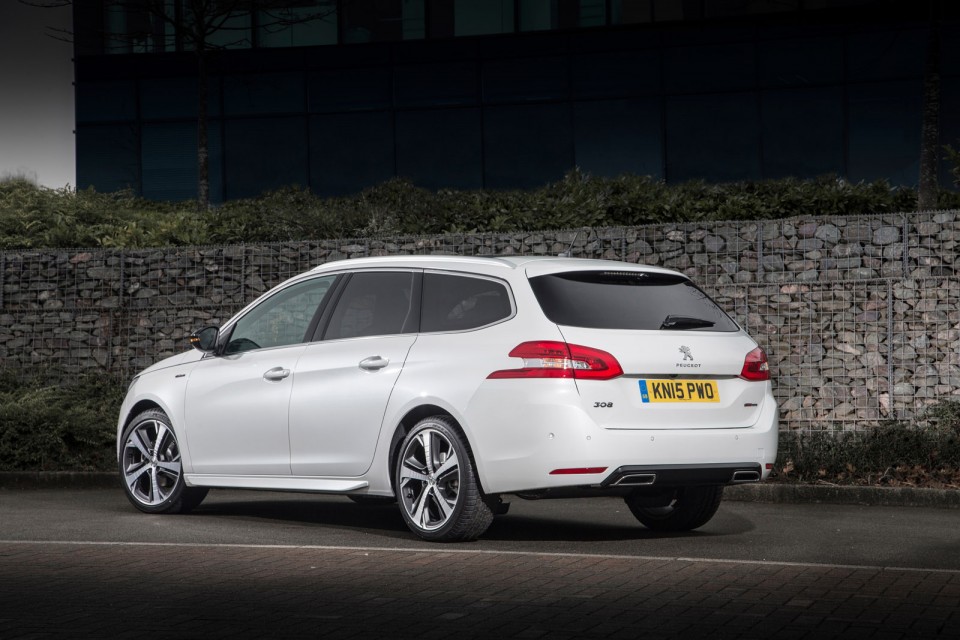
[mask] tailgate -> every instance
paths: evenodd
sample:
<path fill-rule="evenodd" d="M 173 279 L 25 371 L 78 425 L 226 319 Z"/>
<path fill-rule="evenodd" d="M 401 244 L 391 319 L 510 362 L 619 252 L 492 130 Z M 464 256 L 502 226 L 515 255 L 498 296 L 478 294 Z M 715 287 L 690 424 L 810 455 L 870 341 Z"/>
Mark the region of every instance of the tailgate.
<path fill-rule="evenodd" d="M 600 426 L 609 429 L 730 429 L 750 427 L 758 420 L 769 382 L 745 381 L 739 377 L 746 354 L 756 347 L 756 342 L 741 332 L 726 333 L 686 331 L 642 331 L 595 329 L 561 326 L 561 330 L 567 342 L 608 351 L 617 359 L 624 371 L 622 376 L 609 380 L 576 380 L 586 410 Z"/>

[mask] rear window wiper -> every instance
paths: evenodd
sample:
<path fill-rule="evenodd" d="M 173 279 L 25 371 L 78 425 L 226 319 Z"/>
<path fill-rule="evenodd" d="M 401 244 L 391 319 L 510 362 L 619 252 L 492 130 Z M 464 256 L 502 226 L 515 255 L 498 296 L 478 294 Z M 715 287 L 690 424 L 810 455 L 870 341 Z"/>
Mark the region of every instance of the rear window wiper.
<path fill-rule="evenodd" d="M 688 329 L 705 328 L 714 326 L 716 322 L 705 319 L 693 317 L 674 315 L 668 315 L 664 320 L 660 327 L 661 330 L 681 330 Z"/>

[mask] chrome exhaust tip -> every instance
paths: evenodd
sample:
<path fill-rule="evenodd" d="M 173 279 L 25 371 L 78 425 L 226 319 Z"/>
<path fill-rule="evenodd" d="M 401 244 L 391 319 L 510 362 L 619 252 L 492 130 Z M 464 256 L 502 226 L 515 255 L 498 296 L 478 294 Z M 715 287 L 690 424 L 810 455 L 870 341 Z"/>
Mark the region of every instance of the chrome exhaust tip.
<path fill-rule="evenodd" d="M 754 471 L 740 470 L 742 471 L 734 471 L 732 479 L 732 483 L 740 483 L 759 482 L 761 478 L 760 472 Z"/>
<path fill-rule="evenodd" d="M 636 473 L 634 474 L 628 474 L 623 476 L 613 483 L 614 486 L 646 486 L 654 484 L 656 480 L 656 473 Z"/>

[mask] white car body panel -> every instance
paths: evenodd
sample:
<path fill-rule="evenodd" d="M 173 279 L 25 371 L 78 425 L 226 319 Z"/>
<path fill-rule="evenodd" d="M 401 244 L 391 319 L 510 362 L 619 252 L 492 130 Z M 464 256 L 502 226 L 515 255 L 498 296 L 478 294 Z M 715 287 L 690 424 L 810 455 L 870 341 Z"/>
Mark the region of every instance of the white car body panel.
<path fill-rule="evenodd" d="M 568 343 L 587 345 L 614 353 L 624 370 L 624 375 L 612 381 L 577 380 L 583 403 L 597 423 L 609 429 L 727 429 L 753 426 L 759 418 L 766 395 L 765 385 L 739 379 L 745 355 L 756 347 L 756 343 L 744 333 L 717 333 L 690 331 L 674 331 L 669 335 L 652 331 L 599 330 L 571 327 L 560 327 Z M 719 389 L 719 402 L 686 403 L 642 403 L 639 385 L 640 380 L 671 379 L 692 381 L 715 380 Z M 686 347 L 695 355 L 693 361 L 685 360 L 680 347 Z M 606 404 L 603 409 L 592 410 L 596 403 Z"/>
<path fill-rule="evenodd" d="M 297 365 L 289 411 L 289 436 L 292 473 L 297 476 L 318 476 L 351 477 L 362 475 L 370 468 L 376 449 L 387 404 L 411 347 L 417 339 L 415 334 L 318 342 L 308 345 Z M 382 369 L 361 369 L 362 361 L 378 357 L 388 362 Z"/>
<path fill-rule="evenodd" d="M 256 351 L 205 359 L 194 365 L 189 375 L 184 406 L 187 446 L 193 455 L 195 473 L 258 475 L 290 475 L 290 451 L 287 420 L 289 400 L 293 386 L 295 365 L 306 347 L 300 344 L 289 347 Z M 264 379 L 267 372 L 278 369 L 289 372 L 286 378 L 276 380 Z"/>

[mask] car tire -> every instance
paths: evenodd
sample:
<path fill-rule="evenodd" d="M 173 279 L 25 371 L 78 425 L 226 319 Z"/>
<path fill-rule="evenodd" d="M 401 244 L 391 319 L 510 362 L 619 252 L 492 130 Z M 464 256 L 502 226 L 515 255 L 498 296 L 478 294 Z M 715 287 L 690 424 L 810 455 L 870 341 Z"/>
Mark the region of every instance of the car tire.
<path fill-rule="evenodd" d="M 714 516 L 722 500 L 723 486 L 696 486 L 678 488 L 673 498 L 668 505 L 660 507 L 641 506 L 639 498 L 628 495 L 624 499 L 631 512 L 647 528 L 657 531 L 689 531 L 704 525 Z"/>
<path fill-rule="evenodd" d="M 187 487 L 184 480 L 179 443 L 167 415 L 158 409 L 152 409 L 137 415 L 123 431 L 119 455 L 119 470 L 122 484 L 128 499 L 139 510 L 149 513 L 187 513 L 200 504 L 208 492 L 207 488 Z"/>
<path fill-rule="evenodd" d="M 394 473 L 397 498 L 404 519 L 410 529 L 424 540 L 448 542 L 474 540 L 484 533 L 492 522 L 493 513 L 484 499 L 466 441 L 455 422 L 447 416 L 435 416 L 420 420 L 405 437 L 399 451 Z"/>

